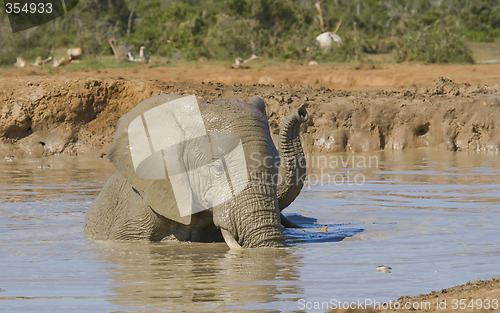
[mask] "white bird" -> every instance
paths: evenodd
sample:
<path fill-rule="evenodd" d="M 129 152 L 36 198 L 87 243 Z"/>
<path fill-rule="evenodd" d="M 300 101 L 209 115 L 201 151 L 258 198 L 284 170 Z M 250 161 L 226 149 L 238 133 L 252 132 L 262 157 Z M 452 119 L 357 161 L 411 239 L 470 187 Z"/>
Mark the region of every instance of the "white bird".
<path fill-rule="evenodd" d="M 141 46 L 140 49 L 140 59 L 145 63 L 149 63 L 150 61 L 150 55 L 143 50 L 145 50 L 145 46 Z"/>
<path fill-rule="evenodd" d="M 244 61 L 241 57 L 237 57 L 235 60 L 235 65 L 239 65 L 243 63 Z"/>
<path fill-rule="evenodd" d="M 135 58 L 134 57 L 132 52 L 130 50 L 129 52 L 128 50 L 127 55 L 128 60 L 133 62 Z"/>
<path fill-rule="evenodd" d="M 128 51 L 127 53 L 127 57 L 129 61 L 134 62 L 139 62 L 142 60 L 140 59 L 135 58 L 135 57 L 132 51 Z"/>
<path fill-rule="evenodd" d="M 342 40 L 341 37 L 334 33 L 330 32 L 324 32 L 316 37 L 317 42 L 318 41 L 321 48 L 329 48 L 335 45 L 333 44 L 338 45 L 342 44 Z"/>
<path fill-rule="evenodd" d="M 376 268 L 377 273 L 391 273 L 392 267 L 383 265 L 378 265 Z"/>

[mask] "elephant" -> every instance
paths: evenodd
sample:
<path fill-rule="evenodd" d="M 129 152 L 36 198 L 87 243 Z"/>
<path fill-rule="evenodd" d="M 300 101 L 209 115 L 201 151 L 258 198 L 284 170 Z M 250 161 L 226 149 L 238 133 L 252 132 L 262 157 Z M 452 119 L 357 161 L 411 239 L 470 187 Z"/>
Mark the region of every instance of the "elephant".
<path fill-rule="evenodd" d="M 247 102 L 239 100 L 230 100 L 210 102 L 192 96 L 170 95 L 158 95 L 145 100 L 119 119 L 115 136 L 107 156 L 116 169 L 88 210 L 84 227 L 84 237 L 99 240 L 141 240 L 158 241 L 171 240 L 205 242 L 226 242 L 230 249 L 286 246 L 282 227 L 300 227 L 287 219 L 281 212 L 299 195 L 304 183 L 306 172 L 306 164 L 300 137 L 300 125 L 308 119 L 307 104 L 303 103 L 286 116 L 279 131 L 277 149 L 271 137 L 264 100 L 255 96 Z"/>

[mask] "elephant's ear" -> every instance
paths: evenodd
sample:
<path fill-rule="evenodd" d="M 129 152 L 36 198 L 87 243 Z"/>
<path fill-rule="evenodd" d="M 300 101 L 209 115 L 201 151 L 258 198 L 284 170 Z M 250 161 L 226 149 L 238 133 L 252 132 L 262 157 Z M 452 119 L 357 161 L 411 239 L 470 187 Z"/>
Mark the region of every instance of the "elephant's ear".
<path fill-rule="evenodd" d="M 194 96 L 160 95 L 145 100 L 119 119 L 116 134 L 109 155 L 110 160 L 116 168 L 156 213 L 170 219 L 188 225 L 191 220 L 191 214 L 201 211 L 195 207 L 189 183 L 189 179 L 183 163 L 183 150 L 185 140 L 206 136 L 206 130 L 199 109 L 197 100 Z"/>

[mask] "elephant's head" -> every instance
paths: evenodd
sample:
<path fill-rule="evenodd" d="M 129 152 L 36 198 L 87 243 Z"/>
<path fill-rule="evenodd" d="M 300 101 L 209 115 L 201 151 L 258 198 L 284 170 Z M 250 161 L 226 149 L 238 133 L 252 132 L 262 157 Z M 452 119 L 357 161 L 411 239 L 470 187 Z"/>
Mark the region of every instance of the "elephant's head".
<path fill-rule="evenodd" d="M 214 225 L 220 229 L 227 244 L 233 248 L 245 247 L 282 246 L 284 241 L 279 212 L 292 202 L 302 187 L 305 171 L 305 164 L 299 137 L 299 126 L 307 117 L 304 104 L 287 117 L 280 132 L 280 156 L 271 138 L 263 100 L 255 97 L 247 103 L 242 101 L 226 101 L 209 103 L 191 96 L 159 95 L 144 101 L 120 119 L 117 131 L 109 157 L 117 169 L 149 205 L 155 213 L 174 221 L 195 227 Z"/>

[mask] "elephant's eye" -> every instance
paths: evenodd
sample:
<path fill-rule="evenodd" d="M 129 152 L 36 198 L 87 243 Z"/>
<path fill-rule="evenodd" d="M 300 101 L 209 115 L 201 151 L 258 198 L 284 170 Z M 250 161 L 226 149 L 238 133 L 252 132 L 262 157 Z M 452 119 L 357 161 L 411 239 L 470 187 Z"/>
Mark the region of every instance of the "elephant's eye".
<path fill-rule="evenodd" d="M 217 176 L 218 177 L 224 174 L 224 166 L 222 162 L 222 160 L 218 159 L 213 162 L 212 171 L 213 175 Z"/>

